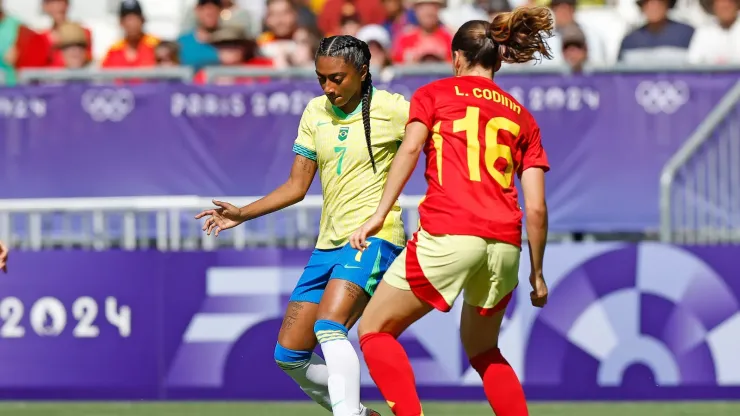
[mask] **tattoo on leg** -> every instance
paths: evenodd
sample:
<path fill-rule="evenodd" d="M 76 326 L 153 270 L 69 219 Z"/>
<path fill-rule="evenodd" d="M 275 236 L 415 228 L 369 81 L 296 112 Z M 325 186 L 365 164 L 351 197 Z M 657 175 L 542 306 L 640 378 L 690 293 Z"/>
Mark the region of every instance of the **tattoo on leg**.
<path fill-rule="evenodd" d="M 286 314 L 283 321 L 282 327 L 287 330 L 291 328 L 298 319 L 300 313 L 304 307 L 301 303 L 292 303 L 289 310 Z"/>
<path fill-rule="evenodd" d="M 344 288 L 352 299 L 357 300 L 363 292 L 363 290 L 357 285 L 353 283 L 346 281 L 344 284 Z"/>

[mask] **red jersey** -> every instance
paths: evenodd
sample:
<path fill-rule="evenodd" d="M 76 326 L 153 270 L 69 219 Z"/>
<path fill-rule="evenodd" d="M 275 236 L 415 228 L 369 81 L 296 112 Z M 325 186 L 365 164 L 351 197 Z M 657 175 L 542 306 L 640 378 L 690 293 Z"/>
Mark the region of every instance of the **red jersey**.
<path fill-rule="evenodd" d="M 444 79 L 433 82 L 417 90 L 411 101 L 409 123 L 416 121 L 425 124 L 431 133 L 423 149 L 427 157 L 425 175 L 428 185 L 427 193 L 419 207 L 421 226 L 429 233 L 435 235 L 469 235 L 495 239 L 521 247 L 522 213 L 518 203 L 518 196 L 513 177 L 514 171 L 520 176 L 525 169 L 536 167 L 549 170 L 546 154 L 542 147 L 539 127 L 530 113 L 516 100 L 490 79 L 477 76 L 465 76 Z"/>
<path fill-rule="evenodd" d="M 420 29 L 414 29 L 401 35 L 394 45 L 393 61 L 397 63 L 418 63 L 425 55 L 433 55 L 443 60 L 452 61 L 452 52 L 450 47 L 453 37 L 445 28 L 440 26 L 437 30 L 430 34 L 426 33 Z"/>
<path fill-rule="evenodd" d="M 136 50 L 132 54 L 128 49 L 128 45 L 125 40 L 121 40 L 112 45 L 108 51 L 101 65 L 104 68 L 126 68 L 149 67 L 156 66 L 156 61 L 155 50 L 160 41 L 157 38 L 149 35 L 144 35 L 138 44 Z"/>

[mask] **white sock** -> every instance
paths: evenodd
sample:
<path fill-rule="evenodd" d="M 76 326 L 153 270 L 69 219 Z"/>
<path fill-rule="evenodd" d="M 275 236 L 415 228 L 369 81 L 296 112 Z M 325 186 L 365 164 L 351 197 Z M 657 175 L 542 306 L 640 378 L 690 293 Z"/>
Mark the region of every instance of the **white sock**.
<path fill-rule="evenodd" d="M 365 409 L 360 403 L 360 365 L 358 356 L 350 342 L 345 338 L 335 339 L 322 343 L 321 347 L 326 360 L 328 371 L 328 388 L 332 403 L 333 416 L 360 416 L 365 414 Z"/>
<path fill-rule="evenodd" d="M 309 361 L 298 367 L 289 369 L 283 368 L 286 374 L 295 380 L 304 392 L 312 399 L 327 410 L 331 411 L 331 401 L 328 389 L 328 378 L 329 376 L 326 364 L 323 359 L 314 353 Z"/>
<path fill-rule="evenodd" d="M 325 362 L 319 355 L 313 354 L 311 359 L 302 366 L 289 369 L 283 368 L 286 374 L 295 380 L 304 392 L 313 400 L 327 410 L 332 411 L 331 400 L 329 390 L 329 372 Z M 366 413 L 366 408 L 360 403 L 360 414 L 364 416 Z"/>

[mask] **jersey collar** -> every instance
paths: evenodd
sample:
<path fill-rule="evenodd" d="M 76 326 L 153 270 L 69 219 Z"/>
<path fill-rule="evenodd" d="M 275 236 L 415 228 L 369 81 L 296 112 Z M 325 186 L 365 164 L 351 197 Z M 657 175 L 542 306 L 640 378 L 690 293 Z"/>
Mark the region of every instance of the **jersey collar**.
<path fill-rule="evenodd" d="M 335 115 L 341 120 L 345 120 L 354 116 L 361 113 L 363 104 L 362 105 L 362 100 L 359 105 L 355 109 L 355 110 L 348 114 L 344 112 L 341 108 L 337 107 L 338 106 L 330 105 Z M 372 90 L 371 95 L 374 95 L 377 89 L 373 86 Z"/>

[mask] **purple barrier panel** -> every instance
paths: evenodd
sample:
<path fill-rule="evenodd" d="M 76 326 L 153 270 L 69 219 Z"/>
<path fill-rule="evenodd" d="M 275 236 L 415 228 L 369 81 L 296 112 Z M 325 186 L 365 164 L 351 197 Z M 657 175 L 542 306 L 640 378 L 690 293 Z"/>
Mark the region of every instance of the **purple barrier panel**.
<path fill-rule="evenodd" d="M 291 150 L 300 116 L 308 100 L 321 93 L 315 81 L 300 81 L 229 87 L 156 84 L 122 88 L 78 85 L 0 89 L 0 198 L 23 197 L 124 196 L 195 194 L 206 196 L 266 194 L 286 179 L 294 156 Z M 548 176 L 548 193 L 551 209 L 551 228 L 556 231 L 639 231 L 658 228 L 658 185 L 660 169 L 737 79 L 738 73 L 686 74 L 602 74 L 566 77 L 554 75 L 529 76 L 505 75 L 496 79 L 533 112 L 541 127 L 553 170 Z M 377 85 L 410 96 L 416 88 L 434 79 L 426 77 L 396 79 L 391 85 Z M 406 194 L 421 195 L 426 189 L 420 165 L 406 189 Z M 321 193 L 317 180 L 310 192 Z"/>
<path fill-rule="evenodd" d="M 5 370 L 0 373 L 0 398 L 57 398 L 72 397 L 155 398 L 159 395 L 162 358 L 161 347 L 164 258 L 162 254 L 108 252 L 96 253 L 55 251 L 40 253 L 13 253 L 11 274 L 0 280 L 0 320 L 0 362 Z"/>
<path fill-rule="evenodd" d="M 0 398 L 166 399 L 302 399 L 304 394 L 275 366 L 272 356 L 286 301 L 310 252 L 265 249 L 243 252 L 182 253 L 133 252 L 88 253 L 84 252 L 14 253 L 11 274 L 0 280 L 3 296 L 0 300 L 0 363 L 6 370 L 0 378 Z M 561 245 L 549 248 L 545 268 L 551 288 L 551 301 L 543 311 L 529 306 L 526 263 L 521 268 L 522 281 L 505 320 L 499 344 L 533 400 L 732 399 L 740 395 L 740 287 L 735 271 L 736 248 L 685 248 L 648 243 L 636 245 L 619 244 Z M 432 313 L 410 328 L 401 338 L 416 371 L 420 392 L 424 399 L 481 399 L 480 379 L 468 364 L 458 340 L 459 301 L 450 314 Z M 379 398 L 363 364 L 364 398 Z M 125 307 L 130 308 L 130 333 L 120 312 Z M 351 331 L 352 342 L 357 343 L 356 331 Z"/>

